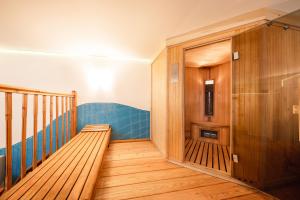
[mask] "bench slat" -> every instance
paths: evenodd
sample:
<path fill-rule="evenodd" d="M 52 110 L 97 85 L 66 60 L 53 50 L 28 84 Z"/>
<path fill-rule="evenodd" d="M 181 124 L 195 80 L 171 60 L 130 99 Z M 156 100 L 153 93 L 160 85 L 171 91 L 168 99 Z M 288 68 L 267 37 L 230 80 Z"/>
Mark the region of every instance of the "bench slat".
<path fill-rule="evenodd" d="M 17 191 L 16 192 L 16 193 L 12 195 L 10 199 L 19 199 L 27 193 L 27 195 L 25 195 L 25 197 L 38 189 L 40 185 L 38 184 L 43 184 L 43 178 L 44 176 L 48 177 L 54 173 L 60 166 L 63 163 L 73 154 L 79 152 L 77 151 L 81 150 L 84 145 L 88 140 L 90 138 L 83 137 L 85 141 L 83 142 L 78 141 L 79 145 L 78 147 L 76 146 L 72 147 L 72 150 L 69 151 L 65 154 L 51 167 L 48 166 L 42 170 L 37 174 L 34 176 Z"/>
<path fill-rule="evenodd" d="M 52 155 L 44 162 L 30 173 L 10 190 L 3 194 L 0 199 L 78 199 L 90 199 L 92 196 L 98 173 L 101 166 L 102 159 L 109 142 L 111 131 L 110 126 L 107 130 L 103 130 L 104 125 L 93 125 L 93 130 L 90 132 L 82 132 L 76 136 L 60 149 Z M 86 130 L 91 129 L 91 126 L 87 129 Z M 100 131 L 94 131 L 96 130 L 102 130 Z"/>
<path fill-rule="evenodd" d="M 96 170 L 90 171 L 90 172 L 85 184 L 83 190 L 81 194 L 80 199 L 91 199 L 94 194 L 93 194 L 97 179 L 102 163 L 104 155 L 104 153 L 109 143 L 110 139 L 110 131 L 108 132 L 106 132 L 106 136 L 104 142 L 103 146 L 102 144 L 101 146 L 94 163 L 92 168 Z"/>
<path fill-rule="evenodd" d="M 87 169 L 89 171 L 90 171 L 92 166 L 91 165 L 90 163 L 95 159 L 95 155 L 99 150 L 105 137 L 105 133 L 100 135 L 102 136 L 101 138 L 98 142 L 96 146 L 93 150 L 93 151 L 86 160 L 87 161 L 80 166 L 77 167 L 78 171 L 75 171 L 72 175 L 72 176 L 68 182 L 62 189 L 59 194 L 58 193 L 57 199 L 66 199 L 72 190 L 72 194 L 74 194 L 74 191 L 80 193 L 82 189 L 81 187 L 78 187 L 78 183 L 83 184 L 84 184 L 88 174 L 86 174 Z M 76 195 L 76 196 L 78 200 L 79 195 Z"/>
<path fill-rule="evenodd" d="M 35 188 L 37 189 L 33 189 L 33 194 L 29 195 L 25 195 L 21 198 L 23 199 L 27 199 L 31 198 L 36 199 L 43 199 L 44 197 L 47 193 L 61 177 L 65 177 L 63 175 L 69 172 L 67 171 L 73 170 L 76 165 L 82 158 L 83 157 L 87 155 L 87 150 L 94 145 L 95 141 L 98 139 L 97 134 L 86 134 L 88 138 L 88 140 L 85 144 L 83 148 L 79 150 L 74 152 L 67 160 L 62 163 L 61 164 L 53 174 L 49 174 L 48 176 L 44 176 L 42 181 L 40 182 L 44 182 L 44 185 L 40 184 Z M 36 188 L 40 188 L 39 190 Z"/>
<path fill-rule="evenodd" d="M 74 139 L 60 149 L 51 156 L 41 165 L 37 168 L 33 170 L 33 171 L 29 173 L 16 185 L 11 189 L 2 195 L 0 199 L 7 199 L 14 194 L 22 187 L 32 178 L 39 173 L 41 173 L 42 170 L 48 167 L 52 167 L 57 161 L 57 159 L 59 159 L 73 147 L 74 145 L 79 144 L 78 142 L 83 135 L 77 135 Z"/>
<path fill-rule="evenodd" d="M 81 159 L 79 163 L 74 166 L 74 168 L 69 168 L 66 172 L 66 176 L 67 176 L 68 173 L 68 177 L 61 176 L 59 181 L 53 186 L 48 194 L 47 193 L 46 199 L 53 199 L 57 196 L 57 199 L 66 199 L 66 198 L 71 190 L 78 177 L 81 172 L 83 166 L 90 155 L 97 147 L 97 144 L 102 142 L 104 135 L 97 134 L 97 136 L 94 140 L 93 143 L 88 150 L 89 151 L 85 154 L 84 158 Z M 62 192 L 65 196 L 61 196 Z M 68 180 L 67 181 L 63 179 L 65 178 Z M 68 189 L 69 191 L 65 190 Z"/>

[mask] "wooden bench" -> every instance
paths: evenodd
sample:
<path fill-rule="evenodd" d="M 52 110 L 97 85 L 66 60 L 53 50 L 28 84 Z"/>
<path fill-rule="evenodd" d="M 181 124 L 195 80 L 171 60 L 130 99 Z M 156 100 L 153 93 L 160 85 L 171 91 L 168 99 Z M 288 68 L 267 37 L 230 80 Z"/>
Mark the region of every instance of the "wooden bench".
<path fill-rule="evenodd" d="M 94 185 L 95 185 L 97 176 L 100 169 L 103 156 L 106 149 L 109 143 L 111 133 L 111 129 L 109 125 L 88 125 L 77 135 L 60 149 L 52 155 L 44 162 L 9 190 L 0 197 L 0 199 L 82 199 L 91 199 L 93 195 Z"/>

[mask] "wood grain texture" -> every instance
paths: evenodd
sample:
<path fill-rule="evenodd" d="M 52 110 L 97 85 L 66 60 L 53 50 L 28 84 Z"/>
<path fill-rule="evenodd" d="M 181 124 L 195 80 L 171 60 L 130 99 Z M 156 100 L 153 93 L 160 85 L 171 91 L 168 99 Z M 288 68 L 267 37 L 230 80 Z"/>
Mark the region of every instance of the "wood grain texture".
<path fill-rule="evenodd" d="M 233 153 L 240 157 L 239 162 L 234 164 L 233 172 L 235 177 L 254 185 L 258 187 L 264 187 L 278 184 L 282 184 L 299 176 L 300 166 L 300 152 L 298 115 L 293 114 L 293 106 L 299 104 L 300 93 L 299 76 L 300 70 L 299 66 L 300 62 L 300 32 L 292 29 L 285 30 L 281 27 L 264 25 L 258 28 L 233 37 L 233 51 L 238 51 L 240 55 L 240 59 L 233 62 Z"/>
<path fill-rule="evenodd" d="M 244 32 L 260 25 L 266 21 L 262 20 L 256 22 L 222 31 L 191 40 L 167 47 L 168 77 L 168 143 L 169 141 L 168 148 L 169 159 L 172 160 L 182 162 L 184 158 L 184 142 L 185 130 L 184 123 L 185 122 L 184 109 L 184 51 L 197 47 L 222 41 L 229 40 L 234 36 Z M 171 81 L 172 75 L 172 64 L 178 64 L 179 68 L 179 80 L 175 83 Z"/>
<path fill-rule="evenodd" d="M 65 119 L 64 106 L 64 97 L 61 97 L 61 146 L 63 146 L 65 142 L 65 127 L 64 129 L 65 125 L 64 124 L 65 122 L 64 117 Z"/>
<path fill-rule="evenodd" d="M 50 122 L 49 127 L 50 125 L 49 129 L 50 133 L 49 140 L 49 155 L 53 154 L 52 153 L 53 145 L 53 98 L 54 97 L 50 96 L 50 117 L 49 115 Z"/>
<path fill-rule="evenodd" d="M 183 83 L 184 72 L 183 67 L 183 49 L 179 47 L 168 48 L 167 54 L 168 60 L 168 159 L 182 162 L 184 159 L 184 111 Z M 176 81 L 171 80 L 172 74 L 172 65 L 178 65 L 178 80 Z"/>
<path fill-rule="evenodd" d="M 65 102 L 66 116 L 66 124 L 65 122 L 66 126 L 66 142 L 70 141 L 69 140 L 69 115 L 68 104 L 69 106 L 68 101 L 68 97 L 65 98 Z"/>
<path fill-rule="evenodd" d="M 22 142 L 21 165 L 21 178 L 24 178 L 26 174 L 26 144 L 27 126 L 27 111 L 28 99 L 28 95 L 26 94 L 23 95 L 22 110 Z"/>
<path fill-rule="evenodd" d="M 167 156 L 167 51 L 165 48 L 153 62 L 151 66 L 151 139 L 157 147 L 163 154 L 163 155 Z"/>
<path fill-rule="evenodd" d="M 56 136 L 56 150 L 60 149 L 59 148 L 59 119 L 58 121 L 59 117 L 58 119 L 59 113 L 59 98 L 60 97 L 56 96 L 56 111 L 55 115 L 56 113 L 55 119 L 56 117 L 56 128 L 55 132 Z"/>
<path fill-rule="evenodd" d="M 139 151 L 144 145 L 146 149 L 152 146 L 151 142 L 132 142 L 124 143 L 110 144 L 110 147 L 114 150 L 108 149 L 106 156 L 114 154 L 124 158 L 126 154 L 130 154 L 129 148 L 136 153 L 136 157 L 131 157 L 128 159 L 108 160 L 103 163 L 103 168 L 98 176 L 95 188 L 95 199 L 100 199 L 105 200 L 112 199 L 116 200 L 121 199 L 173 199 L 177 200 L 186 199 L 225 199 L 234 198 L 239 199 L 239 197 L 252 194 L 263 199 L 273 199 L 273 198 L 250 188 L 233 183 L 217 178 L 176 165 L 168 163 L 164 158 L 162 154 L 155 157 L 147 156 L 140 158 Z"/>
<path fill-rule="evenodd" d="M 11 188 L 12 186 L 12 93 L 5 93 L 5 106 L 6 132 L 6 179 L 6 188 L 7 190 Z"/>
<path fill-rule="evenodd" d="M 46 148 L 46 105 L 47 101 L 46 98 L 48 97 L 44 96 L 43 97 L 43 112 L 42 110 L 43 114 L 42 121 L 43 125 L 42 134 L 42 160 L 43 162 L 46 158 L 46 153 L 47 155 Z"/>
<path fill-rule="evenodd" d="M 33 155 L 32 164 L 32 168 L 35 169 L 37 165 L 37 141 L 38 143 L 37 135 L 38 131 L 37 129 L 38 123 L 37 119 L 38 121 L 38 95 L 34 95 L 34 100 L 33 111 L 34 115 L 33 124 L 34 129 L 33 136 Z"/>
<path fill-rule="evenodd" d="M 212 125 L 217 124 L 224 126 L 230 126 L 231 98 L 231 63 L 227 62 L 216 66 L 201 68 L 189 67 L 185 67 L 184 101 L 185 107 L 185 137 L 191 137 L 192 127 L 193 123 L 203 124 L 208 127 L 212 124 Z M 205 86 L 204 81 L 210 79 L 214 80 L 214 115 L 209 117 L 205 115 L 204 107 L 205 109 Z M 227 130 L 228 141 L 229 143 L 229 130 Z M 230 53 L 226 56 L 230 57 Z"/>
<path fill-rule="evenodd" d="M 72 107 L 73 115 L 72 113 L 73 117 L 73 138 L 77 133 L 77 93 L 76 91 L 72 91 L 73 97 L 73 101 L 72 99 L 73 105 L 73 109 Z"/>
<path fill-rule="evenodd" d="M 61 148 L 18 183 L 10 190 L 2 195 L 1 199 L 68 199 L 91 199 L 102 159 L 110 138 L 111 128 L 110 130 L 99 132 L 85 132 L 78 135 Z"/>

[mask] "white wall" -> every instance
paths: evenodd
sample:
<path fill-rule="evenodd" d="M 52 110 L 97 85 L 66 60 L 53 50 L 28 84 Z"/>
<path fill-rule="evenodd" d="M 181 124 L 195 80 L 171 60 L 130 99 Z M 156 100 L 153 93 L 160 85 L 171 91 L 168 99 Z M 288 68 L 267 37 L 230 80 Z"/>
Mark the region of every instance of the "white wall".
<path fill-rule="evenodd" d="M 144 62 L 106 59 L 91 57 L 82 58 L 40 55 L 0 53 L 0 84 L 7 84 L 11 85 L 58 92 L 70 92 L 75 89 L 78 93 L 78 104 L 93 102 L 112 102 L 119 103 L 146 110 L 150 110 L 150 70 L 150 64 Z M 13 144 L 21 141 L 21 117 L 22 95 L 13 95 Z M 5 147 L 5 119 L 4 94 L 0 92 L 0 148 Z M 33 129 L 33 105 L 32 97 L 29 96 L 28 109 L 28 125 L 27 129 L 28 137 L 32 135 Z M 39 124 L 38 129 L 41 130 L 42 126 L 41 97 L 39 100 Z M 49 117 L 47 113 L 47 125 L 49 122 Z"/>

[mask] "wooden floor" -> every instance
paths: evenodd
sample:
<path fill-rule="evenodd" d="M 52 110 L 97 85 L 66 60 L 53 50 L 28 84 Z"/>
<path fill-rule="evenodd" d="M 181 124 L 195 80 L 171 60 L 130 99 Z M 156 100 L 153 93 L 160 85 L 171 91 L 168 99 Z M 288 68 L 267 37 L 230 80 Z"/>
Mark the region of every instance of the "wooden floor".
<path fill-rule="evenodd" d="M 115 200 L 122 199 L 166 199 L 179 200 L 186 199 L 190 200 L 195 199 L 272 199 L 272 198 L 258 191 L 249 188 L 198 172 L 167 162 L 160 154 L 157 149 L 153 146 L 151 142 L 133 142 L 129 143 L 119 143 L 111 144 L 105 156 L 100 174 L 99 174 L 95 190 L 95 199 L 111 199 Z"/>
<path fill-rule="evenodd" d="M 205 142 L 199 140 L 191 139 L 186 139 L 185 144 L 185 160 L 188 162 L 196 164 L 217 170 L 220 170 L 224 172 L 229 172 L 230 168 L 229 151 L 229 146 L 222 145 Z"/>

